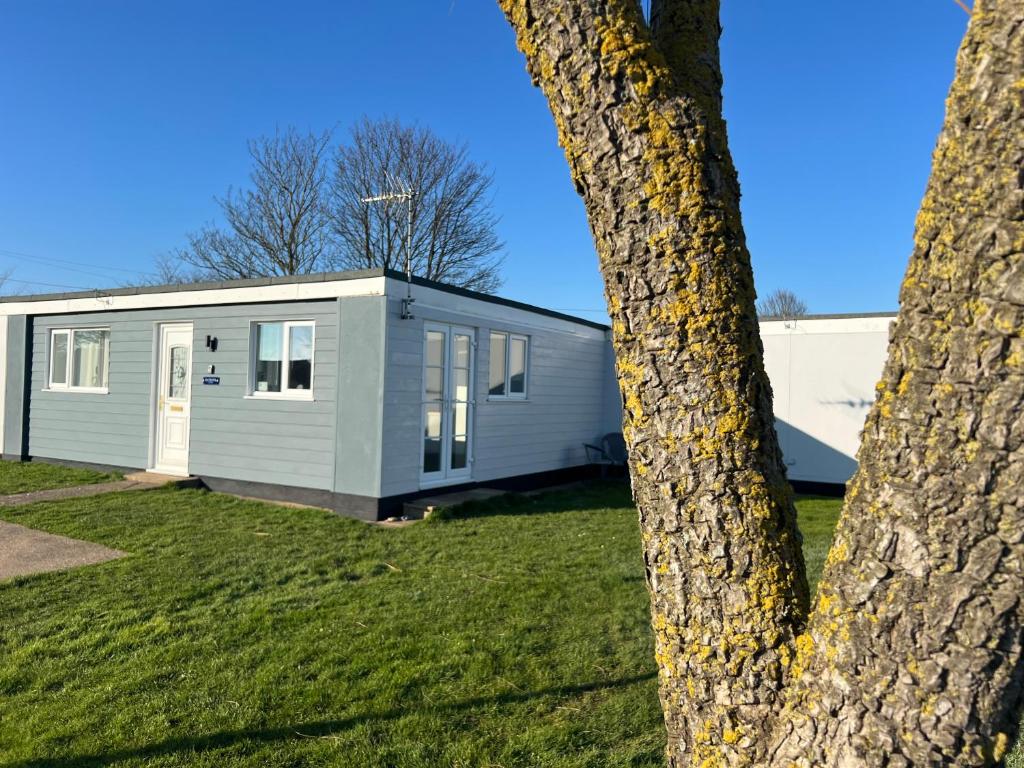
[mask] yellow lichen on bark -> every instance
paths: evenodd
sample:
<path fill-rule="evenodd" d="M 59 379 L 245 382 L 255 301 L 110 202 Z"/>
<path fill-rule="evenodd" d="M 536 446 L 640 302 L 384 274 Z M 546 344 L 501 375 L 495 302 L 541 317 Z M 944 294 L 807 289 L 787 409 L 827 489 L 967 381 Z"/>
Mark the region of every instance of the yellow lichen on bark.
<path fill-rule="evenodd" d="M 573 179 L 585 200 L 606 285 L 630 463 L 643 529 L 665 712 L 691 712 L 679 729 L 679 745 L 690 745 L 681 759 L 699 766 L 748 764 L 760 747 L 744 737 L 764 724 L 748 720 L 752 698 L 766 706 L 776 697 L 794 630 L 807 608 L 792 509 L 771 429 L 766 380 L 760 365 L 752 279 L 738 212 L 738 190 L 713 92 L 719 87 L 711 67 L 692 78 L 678 78 L 652 40 L 635 1 L 623 0 L 569 6 L 575 26 L 543 37 L 542 27 L 565 6 L 535 2 L 514 14 L 514 0 L 502 3 L 530 60 L 529 70 L 548 98 Z M 710 605 L 718 598 L 703 594 L 708 610 L 671 598 L 691 577 L 729 591 L 731 604 L 721 612 Z M 733 531 L 733 543 L 717 554 L 702 545 L 687 545 L 686 526 L 699 519 L 702 525 Z M 625 285 L 650 286 L 643 300 Z M 628 169 L 612 157 L 633 157 Z M 672 518 L 671 544 L 662 539 Z"/>

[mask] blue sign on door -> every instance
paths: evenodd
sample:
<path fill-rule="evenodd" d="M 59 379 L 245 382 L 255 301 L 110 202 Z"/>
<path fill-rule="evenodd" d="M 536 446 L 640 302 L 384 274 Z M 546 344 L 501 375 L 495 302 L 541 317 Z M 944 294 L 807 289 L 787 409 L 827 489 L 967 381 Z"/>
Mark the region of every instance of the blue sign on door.
<path fill-rule="evenodd" d="M 203 376 L 203 385 L 220 385 L 220 376 Z"/>

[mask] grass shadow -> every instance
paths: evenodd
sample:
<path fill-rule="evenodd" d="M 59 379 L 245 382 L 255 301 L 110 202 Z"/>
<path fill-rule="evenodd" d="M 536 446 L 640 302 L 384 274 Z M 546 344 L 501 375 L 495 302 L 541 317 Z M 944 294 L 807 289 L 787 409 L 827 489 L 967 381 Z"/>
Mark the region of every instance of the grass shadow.
<path fill-rule="evenodd" d="M 8 764 L 6 768 L 100 768 L 122 761 L 138 759 L 146 760 L 167 756 L 184 751 L 196 753 L 224 748 L 245 742 L 266 743 L 295 739 L 328 738 L 337 733 L 370 721 L 383 722 L 393 721 L 415 713 L 411 710 L 391 709 L 385 711 L 364 713 L 345 718 L 304 722 L 275 727 L 222 731 L 210 734 L 172 738 L 148 745 L 64 758 L 35 758 Z M 462 701 L 428 707 L 425 711 L 446 714 L 452 714 L 488 706 L 517 704 L 549 696 L 565 698 L 597 691 L 629 686 L 654 679 L 657 673 L 652 672 L 619 679 L 553 687 L 534 691 L 510 692 L 490 697 L 476 697 Z"/>
<path fill-rule="evenodd" d="M 602 480 L 582 481 L 575 487 L 536 493 L 509 493 L 492 499 L 467 501 L 461 504 L 436 510 L 427 522 L 441 522 L 499 516 L 518 516 L 552 514 L 628 507 L 632 505 L 629 483 L 623 480 Z"/>

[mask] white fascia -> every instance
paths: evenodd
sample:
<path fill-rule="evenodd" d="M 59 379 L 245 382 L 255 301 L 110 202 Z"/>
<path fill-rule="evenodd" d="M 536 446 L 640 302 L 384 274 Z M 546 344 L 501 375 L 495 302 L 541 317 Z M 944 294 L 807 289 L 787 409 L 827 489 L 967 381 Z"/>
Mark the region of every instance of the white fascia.
<path fill-rule="evenodd" d="M 889 327 L 896 317 L 896 314 L 885 316 L 842 317 L 834 318 L 803 318 L 795 320 L 764 320 L 759 323 L 761 336 L 796 334 L 833 334 L 856 333 L 888 333 Z"/>
<path fill-rule="evenodd" d="M 385 295 L 385 278 L 380 276 L 324 282 L 287 283 L 276 285 L 235 287 L 201 290 L 182 290 L 157 293 L 146 293 L 123 295 L 105 295 L 100 290 L 96 296 L 0 302 L 0 316 L 22 315 L 90 313 L 110 311 L 235 304 L 266 303 L 323 299 L 356 296 Z"/>

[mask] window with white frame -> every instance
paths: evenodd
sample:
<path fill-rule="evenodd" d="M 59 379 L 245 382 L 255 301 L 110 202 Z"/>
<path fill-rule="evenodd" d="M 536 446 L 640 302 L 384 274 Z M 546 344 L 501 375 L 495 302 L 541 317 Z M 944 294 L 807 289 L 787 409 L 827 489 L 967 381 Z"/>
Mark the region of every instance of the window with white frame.
<path fill-rule="evenodd" d="M 312 399 L 315 323 L 312 321 L 261 321 L 252 323 L 251 340 L 251 395 L 258 397 L 289 397 L 303 399 Z"/>
<path fill-rule="evenodd" d="M 527 336 L 503 332 L 491 331 L 490 336 L 489 378 L 488 399 L 527 399 L 527 383 L 529 340 Z"/>
<path fill-rule="evenodd" d="M 109 343 L 110 332 L 109 328 L 70 328 L 51 330 L 48 389 L 105 393 L 108 387 Z"/>

